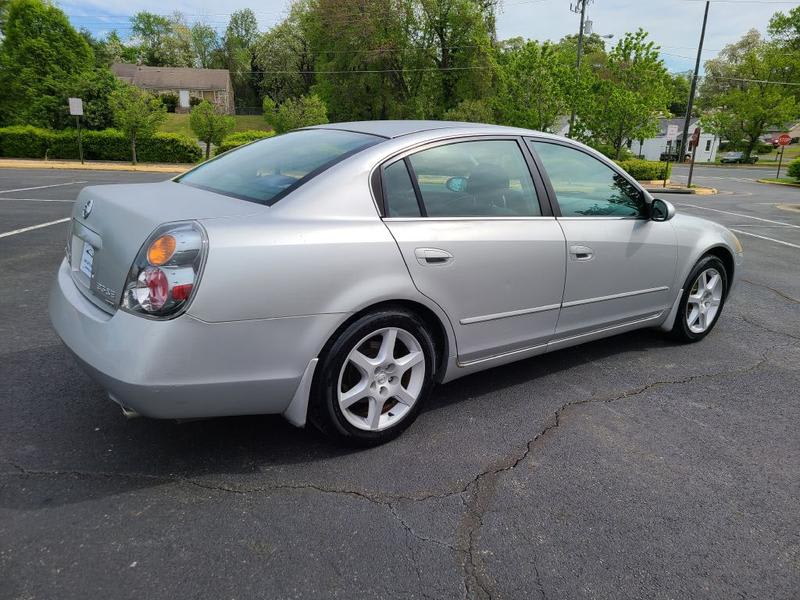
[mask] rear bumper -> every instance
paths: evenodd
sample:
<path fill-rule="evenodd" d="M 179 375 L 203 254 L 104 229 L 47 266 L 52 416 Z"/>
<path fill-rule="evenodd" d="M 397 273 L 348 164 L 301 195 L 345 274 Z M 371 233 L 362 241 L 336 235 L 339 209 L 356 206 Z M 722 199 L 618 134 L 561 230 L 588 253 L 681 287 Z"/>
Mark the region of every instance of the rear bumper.
<path fill-rule="evenodd" d="M 49 299 L 50 318 L 57 333 L 90 375 L 104 387 L 114 401 L 144 416 L 159 418 L 194 418 L 246 414 L 283 413 L 290 403 L 306 368 L 344 317 L 335 314 L 215 323 L 208 323 L 186 314 L 169 321 L 151 320 L 120 311 L 108 316 L 84 297 L 75 285 L 64 261 L 60 268 Z"/>

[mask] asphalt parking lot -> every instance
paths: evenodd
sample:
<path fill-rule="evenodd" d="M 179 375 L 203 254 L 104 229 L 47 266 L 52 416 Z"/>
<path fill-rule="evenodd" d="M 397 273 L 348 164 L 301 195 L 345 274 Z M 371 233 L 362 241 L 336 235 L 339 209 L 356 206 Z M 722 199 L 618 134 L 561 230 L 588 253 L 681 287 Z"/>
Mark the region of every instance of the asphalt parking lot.
<path fill-rule="evenodd" d="M 754 183 L 764 170 L 697 168 L 695 182 L 720 189 L 717 196 L 665 195 L 683 211 L 717 221 L 737 231 L 747 253 L 743 274 L 715 330 L 700 344 L 678 346 L 652 331 L 632 333 L 516 363 L 441 386 L 416 423 L 397 442 L 365 451 L 343 451 L 277 417 L 245 417 L 181 423 L 126 418 L 78 367 L 49 326 L 46 309 L 48 291 L 65 245 L 66 223 L 29 228 L 67 218 L 79 189 L 88 184 L 163 180 L 164 174 L 0 169 L 0 597 L 5 598 L 660 598 L 798 598 L 800 587 L 800 215 L 800 189 Z"/>

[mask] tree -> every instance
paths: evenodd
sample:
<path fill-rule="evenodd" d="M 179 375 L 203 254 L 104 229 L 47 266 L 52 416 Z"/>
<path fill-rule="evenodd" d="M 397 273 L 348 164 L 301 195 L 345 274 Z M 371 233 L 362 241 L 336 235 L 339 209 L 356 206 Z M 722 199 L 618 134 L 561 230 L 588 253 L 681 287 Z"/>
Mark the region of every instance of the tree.
<path fill-rule="evenodd" d="M 796 50 L 800 50 L 800 7 L 795 7 L 786 14 L 782 12 L 775 13 L 769 21 L 768 32 L 771 38 L 782 46 Z"/>
<path fill-rule="evenodd" d="M 659 49 L 652 42 L 647 40 L 647 33 L 640 29 L 636 32 L 626 34 L 609 53 L 605 64 L 597 67 L 589 84 L 591 92 L 578 103 L 578 115 L 583 136 L 590 135 L 595 143 L 608 144 L 614 149 L 616 158 L 621 155 L 623 146 L 630 140 L 643 139 L 656 134 L 658 129 L 657 117 L 665 111 L 669 97 L 668 86 L 669 79 L 665 66 L 659 56 Z"/>
<path fill-rule="evenodd" d="M 685 73 L 677 73 L 670 76 L 669 89 L 669 96 L 668 111 L 674 115 L 681 117 L 686 115 L 688 104 L 688 100 L 693 72 L 692 71 Z M 693 113 L 697 113 L 696 106 L 693 109 Z"/>
<path fill-rule="evenodd" d="M 740 147 L 748 158 L 759 143 L 760 138 L 769 127 L 785 125 L 789 121 L 797 118 L 800 109 L 790 86 L 780 85 L 789 82 L 793 72 L 792 53 L 786 53 L 779 44 L 764 40 L 757 30 L 751 30 L 737 42 L 726 46 L 717 57 L 704 63 L 706 73 L 701 90 L 701 102 L 708 112 L 704 122 L 714 133 Z"/>
<path fill-rule="evenodd" d="M 191 28 L 191 35 L 192 45 L 197 65 L 201 68 L 213 68 L 218 58 L 218 54 L 220 50 L 220 41 L 215 29 L 208 25 L 201 23 L 195 23 Z"/>
<path fill-rule="evenodd" d="M 110 95 L 110 101 L 116 125 L 130 139 L 131 147 L 132 164 L 137 164 L 136 145 L 137 141 L 153 135 L 166 118 L 166 107 L 159 99 L 144 91 L 129 84 L 122 84 Z"/>
<path fill-rule="evenodd" d="M 273 128 L 279 134 L 290 130 L 313 125 L 328 123 L 327 110 L 324 102 L 316 94 L 288 100 L 278 106 L 268 97 L 264 99 L 263 106 L 265 119 Z"/>
<path fill-rule="evenodd" d="M 251 9 L 242 9 L 232 13 L 223 41 L 226 68 L 230 71 L 235 97 L 238 103 L 245 106 L 255 106 L 258 101 L 258 79 L 255 72 L 255 46 L 258 36 L 258 26 L 255 14 Z"/>
<path fill-rule="evenodd" d="M 0 47 L 0 124 L 22 124 L 54 127 L 67 112 L 67 84 L 75 78 L 94 69 L 94 55 L 86 41 L 70 24 L 63 12 L 54 6 L 41 0 L 12 0 L 9 5 L 4 38 Z"/>
<path fill-rule="evenodd" d="M 496 100 L 501 123 L 521 127 L 544 131 L 551 130 L 561 116 L 566 114 L 570 111 L 569 98 L 566 88 L 573 77 L 567 62 L 570 58 L 560 48 L 547 42 L 540 44 L 535 41 L 524 41 L 518 38 L 506 42 L 500 52 L 498 61 L 500 66 L 501 84 Z"/>
<path fill-rule="evenodd" d="M 231 133 L 235 126 L 235 118 L 222 114 L 212 104 L 207 101 L 203 101 L 192 109 L 189 119 L 191 129 L 206 146 L 205 159 L 210 158 L 210 149 L 212 144 L 217 145 L 221 144 L 224 137 Z"/>
<path fill-rule="evenodd" d="M 315 61 L 311 46 L 301 21 L 307 8 L 305 4 L 296 3 L 292 7 L 289 15 L 286 19 L 258 38 L 254 50 L 256 70 L 261 71 L 260 84 L 261 92 L 276 102 L 281 103 L 290 98 L 308 94 L 314 81 L 313 73 Z"/>
<path fill-rule="evenodd" d="M 483 123 L 493 123 L 495 119 L 492 109 L 483 101 L 479 100 L 462 100 L 456 107 L 445 112 L 443 116 L 443 120 Z"/>
<path fill-rule="evenodd" d="M 163 66 L 186 67 L 193 66 L 194 58 L 191 46 L 191 38 L 183 16 L 179 13 L 174 13 L 172 17 L 167 17 L 143 11 L 139 11 L 131 19 L 131 30 L 134 38 L 138 43 L 140 49 L 142 62 L 150 66 Z"/>

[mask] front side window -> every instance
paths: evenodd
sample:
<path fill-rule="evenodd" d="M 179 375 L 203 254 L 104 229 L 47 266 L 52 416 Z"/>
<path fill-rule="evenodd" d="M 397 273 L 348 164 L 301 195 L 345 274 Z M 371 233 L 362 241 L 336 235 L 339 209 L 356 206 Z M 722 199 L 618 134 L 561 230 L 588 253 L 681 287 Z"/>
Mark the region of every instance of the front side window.
<path fill-rule="evenodd" d="M 647 216 L 647 207 L 642 192 L 625 177 L 595 158 L 579 150 L 556 144 L 541 142 L 529 142 L 539 156 L 552 184 L 562 216 L 568 217 L 601 216 L 642 217 Z"/>
<path fill-rule="evenodd" d="M 295 131 L 256 142 L 233 151 L 201 165 L 176 180 L 181 183 L 265 205 L 271 205 L 316 174 L 354 153 L 381 142 L 383 138 L 367 134 L 327 129 L 308 129 Z"/>
<path fill-rule="evenodd" d="M 521 150 L 515 140 L 488 140 L 453 143 L 424 150 L 410 156 L 408 161 L 412 168 L 412 174 L 416 179 L 425 211 L 428 217 L 524 217 L 541 215 L 538 199 L 531 175 Z M 387 177 L 387 171 L 396 165 L 402 165 L 401 160 L 384 171 L 388 216 L 394 216 L 393 211 L 415 212 L 408 197 L 408 185 L 399 166 L 395 183 Z"/>

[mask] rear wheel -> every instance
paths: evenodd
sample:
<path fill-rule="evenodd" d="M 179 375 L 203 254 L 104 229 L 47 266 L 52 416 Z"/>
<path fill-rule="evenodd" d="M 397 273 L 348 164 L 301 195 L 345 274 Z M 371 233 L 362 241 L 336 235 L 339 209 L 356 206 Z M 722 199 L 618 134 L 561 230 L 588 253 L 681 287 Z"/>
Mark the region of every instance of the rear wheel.
<path fill-rule="evenodd" d="M 686 281 L 678 313 L 671 332 L 672 337 L 681 341 L 690 342 L 698 341 L 707 335 L 714 327 L 721 313 L 725 300 L 728 288 L 728 275 L 724 265 L 720 259 L 714 256 L 704 256 L 695 266 Z"/>
<path fill-rule="evenodd" d="M 396 437 L 413 422 L 432 386 L 435 367 L 434 342 L 423 321 L 413 313 L 400 309 L 391 309 L 368 314 L 358 319 L 343 330 L 323 351 L 314 379 L 309 414 L 310 421 L 325 434 L 341 443 L 364 446 L 380 444 Z"/>

